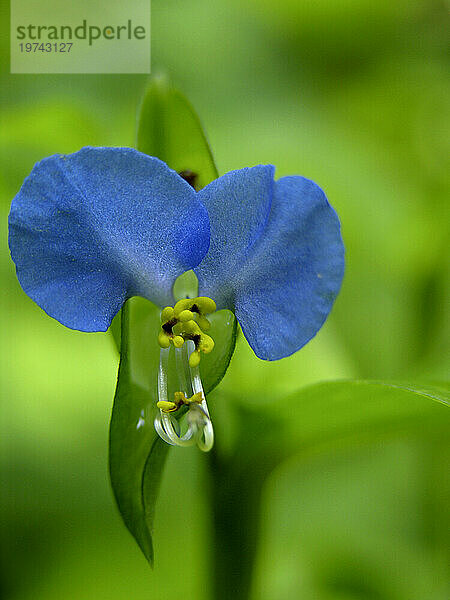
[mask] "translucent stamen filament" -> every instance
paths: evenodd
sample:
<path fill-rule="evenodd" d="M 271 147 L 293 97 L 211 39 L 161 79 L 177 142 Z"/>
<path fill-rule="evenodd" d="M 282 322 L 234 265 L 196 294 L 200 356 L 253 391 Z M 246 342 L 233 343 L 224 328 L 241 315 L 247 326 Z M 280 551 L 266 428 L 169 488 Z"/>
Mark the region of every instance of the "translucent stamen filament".
<path fill-rule="evenodd" d="M 193 341 L 188 341 L 180 348 L 174 348 L 179 388 L 186 398 L 190 396 L 190 388 L 194 395 L 199 394 L 202 399 L 200 403 L 196 400 L 188 404 L 188 410 L 186 415 L 187 429 L 185 433 L 181 435 L 179 423 L 173 413 L 158 409 L 154 422 L 155 430 L 162 439 L 170 445 L 183 446 L 197 445 L 202 451 L 207 452 L 212 448 L 214 441 L 214 432 L 201 380 L 198 366 L 189 367 L 189 355 L 196 349 Z M 170 348 L 160 348 L 160 362 L 158 374 L 158 402 L 169 402 L 167 378 Z"/>

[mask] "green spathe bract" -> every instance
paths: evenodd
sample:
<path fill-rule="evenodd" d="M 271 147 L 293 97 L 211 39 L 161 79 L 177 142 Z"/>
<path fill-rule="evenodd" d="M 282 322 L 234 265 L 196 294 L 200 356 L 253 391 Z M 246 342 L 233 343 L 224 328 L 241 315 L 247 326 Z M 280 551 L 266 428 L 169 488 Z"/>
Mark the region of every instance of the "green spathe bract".
<path fill-rule="evenodd" d="M 178 172 L 190 171 L 196 175 L 194 186 L 197 190 L 202 188 L 219 176 L 205 135 L 198 117 L 189 103 L 183 95 L 169 84 L 165 77 L 160 76 L 152 79 L 144 96 L 139 116 L 137 139 L 137 149 L 151 156 L 156 156 L 165 162 L 173 169 Z"/>

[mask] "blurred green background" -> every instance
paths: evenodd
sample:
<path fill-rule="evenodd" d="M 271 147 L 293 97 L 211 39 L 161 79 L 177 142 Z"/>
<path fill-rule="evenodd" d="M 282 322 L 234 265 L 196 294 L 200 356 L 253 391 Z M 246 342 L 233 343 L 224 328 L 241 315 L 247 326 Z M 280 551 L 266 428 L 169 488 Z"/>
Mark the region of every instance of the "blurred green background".
<path fill-rule="evenodd" d="M 443 0 L 277 0 L 152 0 L 152 71 L 167 73 L 192 102 L 205 126 L 220 173 L 260 163 L 275 163 L 278 175 L 303 174 L 321 184 L 341 218 L 347 255 L 347 269 L 342 292 L 325 327 L 311 343 L 295 356 L 269 365 L 256 359 L 242 338 L 221 389 L 254 404 L 262 397 L 266 405 L 303 385 L 326 379 L 363 378 L 434 382 L 448 378 L 449 339 L 448 183 L 449 91 L 447 43 L 448 3 Z M 2 2 L 0 167 L 1 229 L 0 369 L 2 597 L 8 600 L 159 599 L 205 599 L 209 597 L 210 516 L 205 493 L 205 457 L 196 450 L 172 450 L 157 507 L 182 505 L 169 516 L 157 510 L 155 531 L 156 569 L 152 573 L 118 516 L 109 487 L 107 471 L 107 432 L 118 361 L 109 335 L 73 333 L 46 316 L 19 288 L 7 248 L 7 216 L 11 200 L 36 161 L 55 152 L 73 152 L 85 145 L 134 145 L 137 108 L 147 81 L 144 76 L 86 75 L 9 75 L 8 7 Z M 448 428 L 430 399 L 430 415 L 424 427 L 389 430 L 376 441 L 347 442 L 304 457 L 300 451 L 273 473 L 264 489 L 261 544 L 254 575 L 253 598 L 265 600 L 446 600 L 450 593 L 446 571 L 448 556 Z M 224 411 L 212 401 L 212 413 Z"/>

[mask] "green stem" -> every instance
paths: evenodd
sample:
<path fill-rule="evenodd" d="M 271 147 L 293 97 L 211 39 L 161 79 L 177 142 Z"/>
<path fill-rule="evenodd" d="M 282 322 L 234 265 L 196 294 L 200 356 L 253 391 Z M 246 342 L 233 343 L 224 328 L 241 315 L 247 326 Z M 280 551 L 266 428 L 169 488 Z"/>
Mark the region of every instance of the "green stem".
<path fill-rule="evenodd" d="M 241 452 L 242 448 L 230 458 L 224 460 L 214 447 L 209 454 L 210 487 L 213 526 L 212 568 L 213 586 L 213 600 L 248 600 L 250 596 L 252 579 L 260 532 L 261 494 L 264 483 L 268 475 L 278 461 L 278 457 L 267 457 L 256 456 L 250 457 Z"/>

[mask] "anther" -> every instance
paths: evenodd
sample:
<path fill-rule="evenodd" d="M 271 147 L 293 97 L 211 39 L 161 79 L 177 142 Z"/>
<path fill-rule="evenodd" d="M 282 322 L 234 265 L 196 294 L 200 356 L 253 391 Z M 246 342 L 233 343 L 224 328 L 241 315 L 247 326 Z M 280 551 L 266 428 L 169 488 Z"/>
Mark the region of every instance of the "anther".
<path fill-rule="evenodd" d="M 162 400 L 157 402 L 157 406 L 161 411 L 166 412 L 173 412 L 179 409 L 175 402 L 165 401 Z"/>
<path fill-rule="evenodd" d="M 165 331 L 161 330 L 158 335 L 158 342 L 161 348 L 169 348 L 170 344 L 170 338 L 168 334 Z"/>
<path fill-rule="evenodd" d="M 174 345 L 176 348 L 180 348 L 184 343 L 185 340 L 184 339 L 181 335 L 175 335 L 172 339 L 172 341 Z"/>
<path fill-rule="evenodd" d="M 161 319 L 162 323 L 164 323 L 172 319 L 174 315 L 174 311 L 173 307 L 168 306 L 163 309 L 161 313 Z"/>
<path fill-rule="evenodd" d="M 189 321 L 194 319 L 194 313 L 189 310 L 186 309 L 181 311 L 178 316 L 179 321 L 184 322 Z"/>
<path fill-rule="evenodd" d="M 197 297 L 195 298 L 183 298 L 177 302 L 173 308 L 169 306 L 164 308 L 161 313 L 161 330 L 158 336 L 158 343 L 163 348 L 169 348 L 171 341 L 176 348 L 181 348 L 185 341 L 189 340 L 193 341 L 195 346 L 194 350 L 191 354 L 189 361 L 190 367 L 197 367 L 200 361 L 201 353 L 207 354 L 213 350 L 214 346 L 214 340 L 204 332 L 210 328 L 210 323 L 206 317 L 206 314 L 216 311 L 216 305 L 214 301 L 207 297 Z"/>
<path fill-rule="evenodd" d="M 194 350 L 191 354 L 189 358 L 189 366 L 192 368 L 194 368 L 198 366 L 200 362 L 200 351 L 196 350 Z"/>

